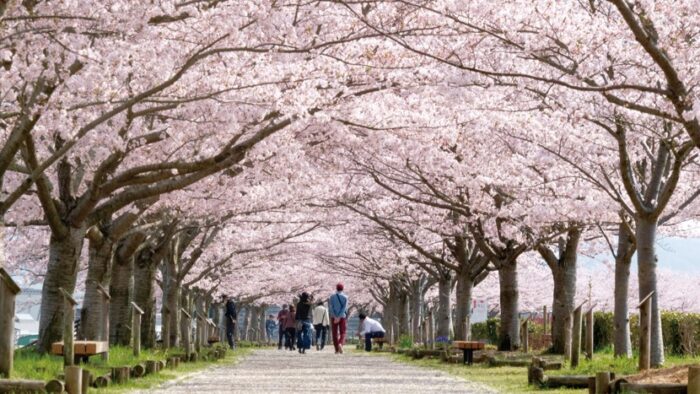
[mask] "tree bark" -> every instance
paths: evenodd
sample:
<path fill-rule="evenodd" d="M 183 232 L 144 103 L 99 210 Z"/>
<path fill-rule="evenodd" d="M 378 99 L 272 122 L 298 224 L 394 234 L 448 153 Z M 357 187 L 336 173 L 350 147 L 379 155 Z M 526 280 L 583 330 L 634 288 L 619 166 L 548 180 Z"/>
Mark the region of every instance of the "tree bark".
<path fill-rule="evenodd" d="M 172 347 L 179 347 L 180 331 L 180 286 L 177 279 L 177 265 L 173 257 L 169 256 L 164 262 L 165 266 L 163 278 L 163 306 L 167 311 L 164 317 L 163 325 L 168 324 L 169 337 L 169 345 Z"/>
<path fill-rule="evenodd" d="M 411 330 L 413 341 L 418 342 L 421 337 L 420 327 L 423 320 L 423 309 L 425 288 L 425 277 L 421 276 L 419 279 L 413 280 L 410 293 L 411 321 Z"/>
<path fill-rule="evenodd" d="M 636 248 L 633 234 L 631 234 L 626 224 L 620 223 L 618 234 L 618 240 L 615 267 L 615 285 L 614 296 L 615 300 L 614 315 L 614 353 L 616 357 L 632 358 L 632 350 L 629 315 L 628 300 L 630 269 L 633 255 Z"/>
<path fill-rule="evenodd" d="M 471 277 L 469 270 L 464 270 L 465 272 L 459 274 L 456 285 L 456 291 L 455 336 L 455 340 L 469 340 L 470 336 L 470 323 L 469 319 L 471 313 L 472 295 L 474 285 L 474 281 Z"/>
<path fill-rule="evenodd" d="M 190 302 L 190 290 L 184 287 L 180 287 L 180 307 L 186 311 L 192 316 L 192 310 Z M 186 325 L 181 323 L 180 328 L 180 340 L 185 342 L 185 339 L 188 335 L 189 329 L 186 328 L 191 325 L 191 321 Z M 180 316 L 180 320 L 186 319 L 186 316 Z M 191 338 L 189 338 L 189 343 L 192 343 Z M 178 314 L 180 314 L 180 310 L 178 310 Z"/>
<path fill-rule="evenodd" d="M 660 312 L 658 305 L 657 277 L 656 273 L 657 263 L 657 257 L 655 251 L 655 239 L 657 228 L 657 224 L 656 220 L 641 218 L 637 218 L 636 223 L 637 256 L 638 268 L 639 294 L 640 301 L 653 291 L 651 313 L 651 367 L 660 367 L 664 362 L 664 353 Z"/>
<path fill-rule="evenodd" d="M 104 308 L 104 303 L 102 294 L 98 290 L 98 283 L 105 288 L 109 288 L 111 273 L 111 268 L 113 253 L 113 241 L 107 237 L 102 237 L 98 240 L 89 239 L 89 253 L 87 277 L 85 283 L 85 295 L 80 313 L 80 329 L 78 333 L 79 338 L 90 340 L 99 340 L 108 341 L 110 338 L 103 338 Z"/>
<path fill-rule="evenodd" d="M 134 259 L 132 255 L 122 257 L 119 253 L 115 253 L 111 273 L 110 294 L 112 298 L 110 304 L 110 344 L 128 346 L 131 338 L 131 307 L 130 303 L 133 299 L 133 285 Z"/>
<path fill-rule="evenodd" d="M 49 245 L 49 261 L 43 285 L 40 312 L 40 318 L 39 337 L 37 345 L 37 350 L 42 353 L 50 352 L 51 344 L 61 340 L 63 336 L 63 318 L 65 313 L 62 296 L 58 288 L 62 288 L 71 294 L 75 289 L 80 256 L 86 231 L 84 227 L 78 228 L 68 227 L 68 236 L 59 239 L 52 234 Z"/>
<path fill-rule="evenodd" d="M 519 320 L 518 299 L 519 297 L 517 275 L 517 259 L 511 263 L 501 264 L 498 271 L 499 275 L 500 295 L 501 320 L 499 331 L 499 342 L 498 349 L 504 351 L 517 350 L 520 344 L 519 337 Z"/>
<path fill-rule="evenodd" d="M 438 309 L 436 315 L 436 337 L 442 337 L 446 339 L 450 337 L 451 325 L 451 293 L 453 285 L 453 278 L 451 272 L 446 272 L 441 274 L 438 283 Z"/>
<path fill-rule="evenodd" d="M 155 323 L 156 313 L 155 290 L 155 280 L 157 268 L 157 263 L 153 258 L 153 251 L 149 246 L 140 250 L 134 261 L 134 291 L 133 296 L 134 302 L 142 308 L 144 313 L 141 317 L 141 343 L 144 348 L 154 348 L 156 341 Z"/>
<path fill-rule="evenodd" d="M 410 317 L 408 298 L 408 293 L 402 286 L 398 291 L 398 297 L 397 301 L 398 309 L 398 319 L 399 337 L 411 335 L 410 334 L 409 315 Z"/>

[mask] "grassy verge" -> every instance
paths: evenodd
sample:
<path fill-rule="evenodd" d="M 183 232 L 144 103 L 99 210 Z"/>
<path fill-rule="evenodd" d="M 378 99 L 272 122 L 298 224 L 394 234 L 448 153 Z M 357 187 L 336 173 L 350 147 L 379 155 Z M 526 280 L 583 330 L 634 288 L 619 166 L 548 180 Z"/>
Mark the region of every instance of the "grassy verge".
<path fill-rule="evenodd" d="M 200 361 L 192 363 L 185 363 L 181 362 L 176 370 L 165 369 L 158 373 L 136 379 L 130 379 L 129 384 L 119 385 L 112 385 L 104 389 L 91 389 L 91 392 L 100 393 L 106 393 L 121 392 L 136 389 L 145 389 L 216 364 L 234 363 L 239 358 L 249 352 L 248 348 L 239 348 L 235 351 L 228 351 L 224 359 L 215 361 Z M 15 353 L 13 373 L 13 379 L 25 379 L 49 381 L 63 373 L 63 360 L 62 356 L 46 355 L 41 355 L 30 349 L 21 349 Z M 172 349 L 168 352 L 155 349 L 144 349 L 138 358 L 133 355 L 132 349 L 127 347 L 113 346 L 110 350 L 110 357 L 109 362 L 104 362 L 100 356 L 93 356 L 87 364 L 81 364 L 82 367 L 88 370 L 94 375 L 103 375 L 109 373 L 112 367 L 119 366 L 132 366 L 147 360 L 165 360 L 169 355 L 185 353 L 180 349 Z"/>
<path fill-rule="evenodd" d="M 459 377 L 475 382 L 482 383 L 504 393 L 532 393 L 537 392 L 545 394 L 555 394 L 588 393 L 587 389 L 544 389 L 527 385 L 527 369 L 523 367 L 492 367 L 482 364 L 475 364 L 471 366 L 464 366 L 460 364 L 450 364 L 442 362 L 438 359 L 427 358 L 415 360 L 406 355 L 396 354 L 389 354 L 394 360 L 419 366 L 444 371 L 451 375 Z M 627 359 L 615 358 L 611 349 L 607 349 L 594 355 L 594 359 L 590 361 L 583 359 L 577 368 L 571 369 L 566 364 L 562 370 L 547 371 L 546 375 L 593 375 L 598 372 L 607 371 L 613 371 L 619 376 L 637 374 L 637 358 Z M 691 357 L 667 356 L 665 367 L 700 363 L 700 357 Z M 385 356 L 388 353 L 372 353 Z"/>

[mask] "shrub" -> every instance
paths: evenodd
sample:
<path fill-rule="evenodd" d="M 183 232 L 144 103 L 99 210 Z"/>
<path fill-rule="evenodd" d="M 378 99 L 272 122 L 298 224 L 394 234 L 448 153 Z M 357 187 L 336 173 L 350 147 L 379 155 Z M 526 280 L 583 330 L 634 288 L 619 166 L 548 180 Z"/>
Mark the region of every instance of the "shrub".
<path fill-rule="evenodd" d="M 488 342 L 493 344 L 498 343 L 498 331 L 500 324 L 500 319 L 494 318 L 489 318 L 486 322 L 478 323 L 474 323 L 471 328 L 472 336 L 472 340 L 480 340 Z"/>
<path fill-rule="evenodd" d="M 409 349 L 413 347 L 413 341 L 410 335 L 401 335 L 399 338 L 399 342 L 398 344 L 400 349 Z"/>

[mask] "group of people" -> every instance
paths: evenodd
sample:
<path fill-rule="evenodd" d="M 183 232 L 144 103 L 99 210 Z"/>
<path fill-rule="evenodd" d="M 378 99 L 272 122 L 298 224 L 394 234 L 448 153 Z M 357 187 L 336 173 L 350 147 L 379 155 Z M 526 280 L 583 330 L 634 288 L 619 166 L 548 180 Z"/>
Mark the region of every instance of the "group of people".
<path fill-rule="evenodd" d="M 329 297 L 327 309 L 323 300 L 314 301 L 312 295 L 306 292 L 302 292 L 296 305 L 284 305 L 278 314 L 275 323 L 273 314 L 269 316 L 265 326 L 268 340 L 272 337 L 275 327 L 279 327 L 278 340 L 278 350 L 284 348 L 292 351 L 296 350 L 304 355 L 311 347 L 313 341 L 316 345 L 316 350 L 323 350 L 327 340 L 327 333 L 330 327 L 332 340 L 336 354 L 342 354 L 347 332 L 348 304 L 348 298 L 344 292 L 344 286 L 341 282 L 336 287 L 336 292 Z M 361 312 L 359 316 L 360 322 L 357 335 L 365 340 L 365 350 L 371 351 L 373 338 L 384 338 L 385 330 L 380 323 Z M 228 299 L 225 305 L 226 328 L 227 340 L 230 347 L 234 349 L 234 332 L 237 313 L 235 305 L 232 300 Z"/>
<path fill-rule="evenodd" d="M 279 326 L 278 343 L 278 349 L 298 350 L 302 355 L 311 348 L 312 338 L 312 329 L 315 333 L 316 350 L 323 350 L 327 340 L 327 334 L 329 327 L 336 354 L 342 353 L 347 329 L 347 315 L 348 299 L 344 292 L 344 286 L 340 282 L 336 286 L 336 291 L 329 299 L 329 308 L 327 309 L 323 300 L 314 303 L 312 296 L 305 292 L 301 294 L 299 301 L 296 305 L 283 305 L 282 310 L 278 313 L 277 320 Z"/>

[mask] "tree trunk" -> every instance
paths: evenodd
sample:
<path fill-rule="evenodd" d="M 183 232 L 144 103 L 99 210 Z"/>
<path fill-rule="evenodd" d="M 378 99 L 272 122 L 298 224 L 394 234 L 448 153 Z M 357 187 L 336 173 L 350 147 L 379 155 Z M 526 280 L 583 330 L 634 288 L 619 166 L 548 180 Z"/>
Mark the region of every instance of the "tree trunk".
<path fill-rule="evenodd" d="M 248 341 L 251 340 L 252 336 L 251 323 L 253 314 L 252 311 L 252 305 L 249 305 L 245 310 L 245 314 L 244 325 L 245 329 L 244 334 L 244 340 Z"/>
<path fill-rule="evenodd" d="M 42 353 L 49 352 L 53 342 L 61 341 L 63 334 L 63 318 L 65 313 L 64 308 L 63 297 L 59 291 L 59 287 L 72 294 L 75 289 L 80 256 L 86 231 L 86 228 L 76 228 L 68 226 L 68 235 L 64 238 L 58 239 L 52 235 L 49 244 L 49 261 L 43 285 L 40 312 L 40 318 L 39 337 L 37 345 L 37 350 Z"/>
<path fill-rule="evenodd" d="M 133 299 L 133 283 L 134 261 L 133 254 L 125 258 L 119 257 L 119 253 L 114 254 L 111 273 L 110 294 L 112 298 L 110 304 L 110 344 L 128 346 L 131 338 L 131 307 L 130 303 Z"/>
<path fill-rule="evenodd" d="M 519 321 L 518 300 L 519 294 L 518 290 L 517 271 L 517 260 L 507 264 L 501 264 L 499 271 L 500 299 L 501 319 L 499 331 L 499 343 L 498 350 L 507 351 L 519 349 Z"/>
<path fill-rule="evenodd" d="M 157 265 L 153 258 L 153 251 L 147 247 L 139 251 L 134 261 L 134 302 L 145 312 L 141 317 L 141 345 L 145 348 L 154 348 L 156 341 L 155 322 L 156 316 L 155 283 Z"/>
<path fill-rule="evenodd" d="M 632 358 L 632 353 L 628 301 L 629 282 L 632 257 L 635 250 L 635 245 L 633 237 L 624 223 L 619 225 L 618 240 L 615 268 L 615 287 L 614 296 L 615 300 L 614 319 L 614 352 L 615 356 L 619 357 Z"/>
<path fill-rule="evenodd" d="M 552 352 L 556 354 L 565 354 L 565 339 L 567 335 L 571 336 L 572 323 L 571 319 L 566 319 L 573 311 L 575 307 L 576 281 L 576 261 L 571 264 L 567 263 L 559 264 L 557 269 L 553 270 L 554 285 L 553 294 L 552 317 Z"/>
<path fill-rule="evenodd" d="M 165 266 L 163 282 L 163 306 L 167 311 L 164 317 L 163 325 L 168 324 L 169 340 L 170 347 L 178 347 L 180 335 L 180 286 L 177 280 L 177 266 L 175 262 L 172 258 L 166 258 L 164 262 Z"/>
<path fill-rule="evenodd" d="M 468 269 L 464 269 L 465 272 L 460 273 L 457 279 L 456 288 L 455 340 L 469 340 L 470 336 L 470 323 L 469 319 L 471 311 L 472 297 L 472 292 L 474 284 Z"/>
<path fill-rule="evenodd" d="M 180 287 L 180 308 L 186 310 L 192 317 L 192 310 L 190 302 L 190 291 L 184 287 Z M 180 340 L 184 342 L 184 338 L 188 336 L 188 331 L 187 327 L 191 326 L 192 321 L 188 321 L 188 325 L 182 324 L 180 326 Z M 180 316 L 180 320 L 187 318 L 184 315 Z M 190 337 L 189 339 L 189 344 L 193 343 Z M 178 315 L 180 312 L 178 309 Z"/>
<path fill-rule="evenodd" d="M 453 278 L 450 272 L 449 273 L 441 274 L 438 283 L 438 309 L 436 315 L 436 338 L 441 337 L 447 340 L 450 336 L 451 327 L 451 293 L 453 285 Z"/>
<path fill-rule="evenodd" d="M 89 240 L 89 253 L 87 277 L 85 283 L 85 294 L 80 313 L 80 329 L 78 333 L 78 338 L 90 340 L 99 340 L 108 341 L 110 338 L 103 338 L 104 334 L 103 328 L 104 302 L 102 294 L 98 290 L 98 284 L 107 289 L 110 284 L 111 266 L 113 254 L 113 242 L 107 237 L 98 241 L 94 240 Z"/>
<path fill-rule="evenodd" d="M 640 218 L 636 220 L 636 233 L 638 268 L 639 296 L 640 300 L 653 291 L 651 313 L 651 367 L 660 367 L 664 362 L 664 353 L 660 313 L 658 305 L 657 278 L 656 271 L 657 263 L 657 259 L 655 251 L 655 239 L 657 227 L 657 221 Z"/>
<path fill-rule="evenodd" d="M 411 315 L 412 329 L 411 327 L 412 337 L 414 342 L 419 342 L 421 337 L 421 333 L 420 329 L 423 318 L 424 289 L 425 285 L 425 280 L 423 277 L 413 281 L 412 284 L 410 298 Z"/>
<path fill-rule="evenodd" d="M 399 338 L 402 336 L 409 336 L 410 334 L 409 316 L 410 316 L 409 310 L 408 295 L 407 291 L 403 288 L 398 289 L 398 297 L 397 301 L 398 309 L 398 328 Z"/>

